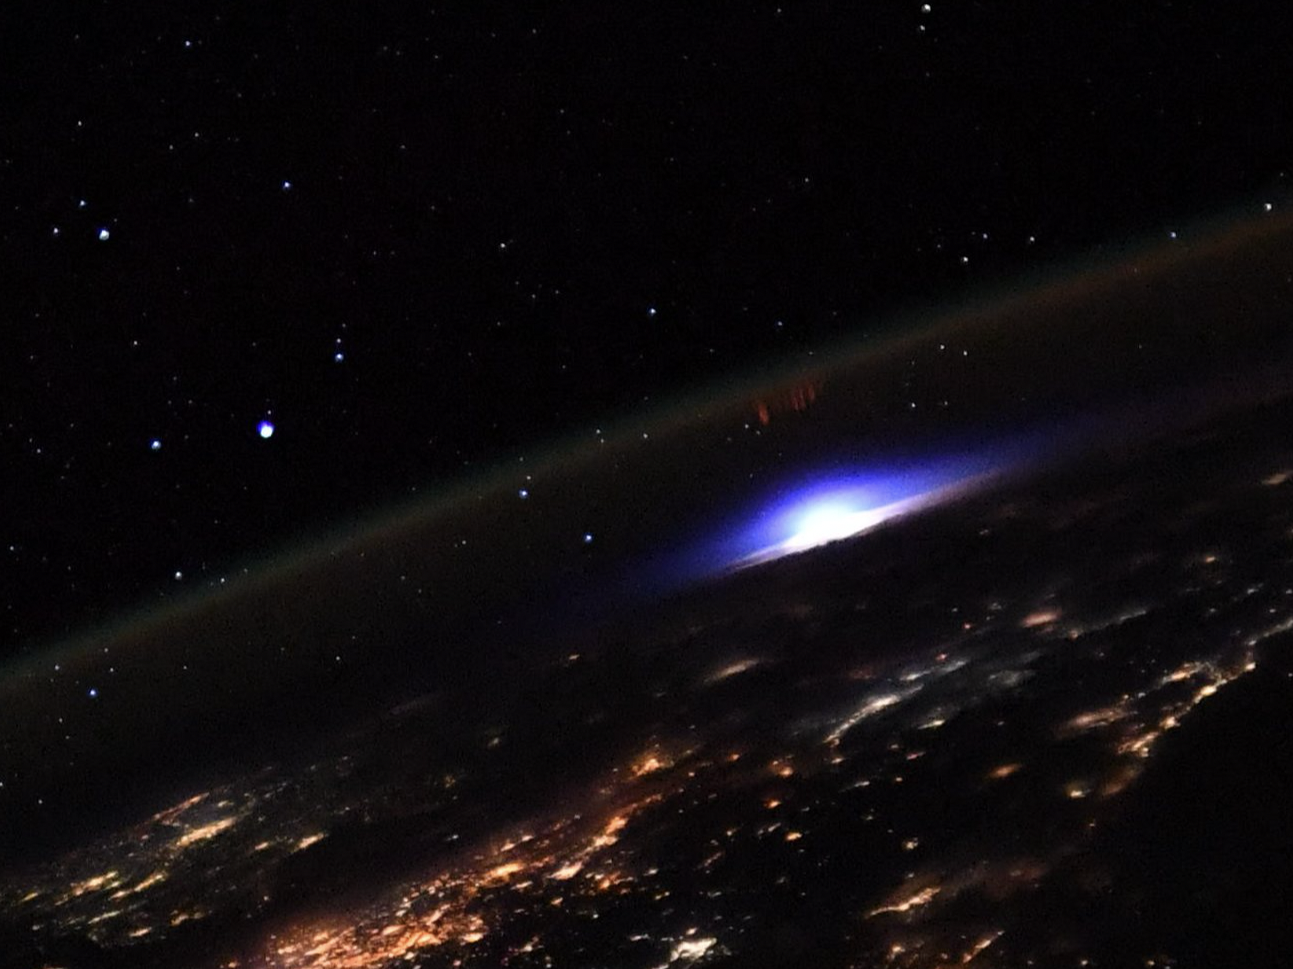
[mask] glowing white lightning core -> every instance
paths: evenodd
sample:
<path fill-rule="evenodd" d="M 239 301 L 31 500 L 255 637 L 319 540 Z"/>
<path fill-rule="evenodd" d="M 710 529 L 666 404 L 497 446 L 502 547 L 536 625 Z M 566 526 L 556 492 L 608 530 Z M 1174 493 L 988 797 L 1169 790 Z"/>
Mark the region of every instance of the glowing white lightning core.
<path fill-rule="evenodd" d="M 791 534 L 782 540 L 758 549 L 735 563 L 737 569 L 748 567 L 859 535 L 874 528 L 888 520 L 932 503 L 938 492 L 917 495 L 876 507 L 860 508 L 835 498 L 810 503 L 794 516 Z"/>
<path fill-rule="evenodd" d="M 806 549 L 856 535 L 884 521 L 884 508 L 857 510 L 832 504 L 812 508 L 802 517 L 797 531 L 780 544 L 788 552 Z"/>
<path fill-rule="evenodd" d="M 846 486 L 818 492 L 802 499 L 788 511 L 774 517 L 771 528 L 763 527 L 763 544 L 732 562 L 728 568 L 742 569 L 860 535 L 888 521 L 944 502 L 959 495 L 965 494 L 991 479 L 991 474 L 963 476 L 942 484 L 930 483 L 916 493 L 881 504 L 873 504 L 877 495 L 865 486 Z"/>

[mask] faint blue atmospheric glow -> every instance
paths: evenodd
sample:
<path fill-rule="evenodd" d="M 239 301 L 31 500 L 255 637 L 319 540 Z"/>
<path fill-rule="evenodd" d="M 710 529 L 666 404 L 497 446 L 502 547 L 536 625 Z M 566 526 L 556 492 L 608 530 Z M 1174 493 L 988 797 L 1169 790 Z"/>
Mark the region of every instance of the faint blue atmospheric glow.
<path fill-rule="evenodd" d="M 104 227 L 98 230 L 97 237 L 99 241 L 104 242 L 108 241 L 110 238 L 110 232 L 108 228 Z"/>
<path fill-rule="evenodd" d="M 273 436 L 275 429 L 273 423 L 266 419 L 259 422 L 258 427 L 258 434 L 263 439 L 268 439 Z"/>
<path fill-rule="evenodd" d="M 162 446 L 162 442 L 158 439 L 152 439 L 149 446 L 152 451 L 156 451 L 160 450 Z"/>

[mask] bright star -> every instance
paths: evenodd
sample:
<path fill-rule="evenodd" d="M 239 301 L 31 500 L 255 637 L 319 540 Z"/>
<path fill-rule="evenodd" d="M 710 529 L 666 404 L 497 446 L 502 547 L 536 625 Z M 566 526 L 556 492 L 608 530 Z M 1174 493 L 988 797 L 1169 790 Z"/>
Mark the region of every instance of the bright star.
<path fill-rule="evenodd" d="M 273 436 L 275 429 L 274 425 L 268 420 L 262 420 L 258 426 L 258 434 L 263 439 L 268 439 Z"/>

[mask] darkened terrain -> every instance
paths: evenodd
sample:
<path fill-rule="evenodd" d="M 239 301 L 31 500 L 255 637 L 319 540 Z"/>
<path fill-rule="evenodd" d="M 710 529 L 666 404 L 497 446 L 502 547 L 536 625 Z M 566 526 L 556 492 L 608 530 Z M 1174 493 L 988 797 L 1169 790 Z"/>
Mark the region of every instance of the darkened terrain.
<path fill-rule="evenodd" d="M 1286 642 L 1293 625 L 1293 458 L 1286 405 L 1270 405 L 1177 439 L 1103 454 L 834 546 L 747 571 L 572 635 L 541 653 L 485 653 L 454 675 L 460 688 L 427 695 L 263 770 L 232 772 L 170 810 L 56 861 L 13 875 L 2 898 L 10 965 L 118 965 L 394 966 L 409 958 L 477 965 L 605 964 L 652 966 L 934 965 L 971 956 L 986 965 L 1069 964 L 1276 962 L 1286 946 L 1279 912 L 1290 891 L 1290 843 L 1281 808 L 1293 761 L 1283 724 L 1293 691 Z"/>

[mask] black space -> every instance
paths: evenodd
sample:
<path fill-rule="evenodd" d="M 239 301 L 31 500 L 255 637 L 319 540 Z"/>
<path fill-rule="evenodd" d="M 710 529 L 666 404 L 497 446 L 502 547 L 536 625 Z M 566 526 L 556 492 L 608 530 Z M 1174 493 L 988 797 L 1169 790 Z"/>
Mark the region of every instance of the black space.
<path fill-rule="evenodd" d="M 18 6 L 7 34 L 0 180 L 8 374 L 0 398 L 0 656 L 21 654 L 136 604 L 214 584 L 238 564 L 486 464 L 522 456 L 567 433 L 594 435 L 602 421 L 754 364 L 796 361 L 844 336 L 879 331 L 893 307 L 953 305 L 960 296 L 1142 236 L 1164 240 L 1217 210 L 1283 205 L 1291 140 L 1281 95 L 1292 79 L 1284 16 L 1258 5 L 937 2 L 921 4 L 563 5 L 558 12 L 528 13 L 506 4 L 243 5 L 82 2 Z M 256 436 L 264 418 L 276 424 L 271 440 Z M 597 523 L 571 523 L 572 540 Z"/>

